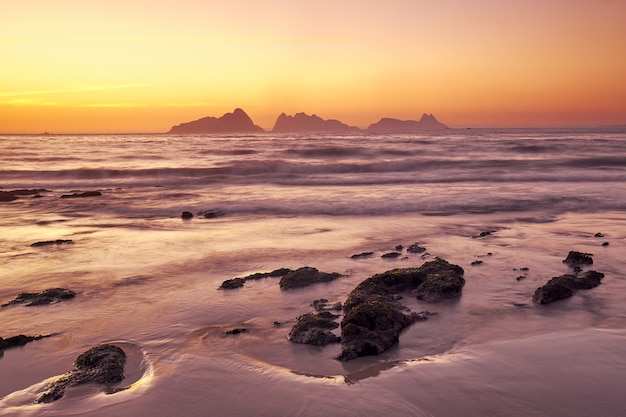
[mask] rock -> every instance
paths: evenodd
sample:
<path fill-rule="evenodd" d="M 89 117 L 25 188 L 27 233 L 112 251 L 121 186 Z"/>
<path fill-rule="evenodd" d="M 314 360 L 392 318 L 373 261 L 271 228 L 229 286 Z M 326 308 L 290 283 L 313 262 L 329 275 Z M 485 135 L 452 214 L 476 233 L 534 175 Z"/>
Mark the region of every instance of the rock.
<path fill-rule="evenodd" d="M 292 328 L 288 336 L 289 341 L 296 343 L 309 344 L 319 346 L 324 346 L 331 343 L 336 343 L 340 341 L 339 337 L 329 330 L 336 329 L 340 325 L 333 320 L 339 317 L 328 312 L 322 312 L 320 313 L 309 313 L 299 316 L 296 323 Z"/>
<path fill-rule="evenodd" d="M 576 290 L 596 288 L 601 282 L 605 274 L 594 271 L 588 271 L 578 276 L 568 274 L 551 278 L 544 286 L 537 288 L 532 298 L 533 302 L 540 304 L 546 304 L 554 301 L 571 297 Z"/>
<path fill-rule="evenodd" d="M 333 281 L 342 275 L 338 273 L 326 273 L 318 271 L 316 268 L 308 267 L 303 267 L 293 271 L 291 271 L 282 277 L 279 284 L 281 289 L 286 290 L 305 287 L 312 284 Z"/>
<path fill-rule="evenodd" d="M 483 264 L 483 261 L 481 260 L 476 260 L 471 263 L 472 266 L 477 266 Z"/>
<path fill-rule="evenodd" d="M 604 237 L 604 234 L 599 232 L 600 233 L 597 233 L 593 236 L 599 238 Z"/>
<path fill-rule="evenodd" d="M 575 266 L 589 265 L 593 264 L 592 254 L 587 253 L 583 253 L 575 251 L 570 251 L 566 258 L 562 262 L 567 264 L 571 267 L 577 267 Z"/>
<path fill-rule="evenodd" d="M 604 247 L 609 246 L 609 242 L 603 242 L 602 245 Z"/>
<path fill-rule="evenodd" d="M 518 281 L 522 281 L 520 280 L 526 279 L 526 276 L 522 275 L 519 276 L 515 279 Z"/>
<path fill-rule="evenodd" d="M 424 320 L 431 314 L 426 312 L 405 314 L 401 310 L 407 309 L 398 302 L 398 293 L 416 291 L 417 297 L 428 302 L 436 302 L 446 298 L 459 296 L 464 282 L 462 268 L 438 258 L 417 268 L 396 269 L 372 276 L 359 284 L 349 295 L 344 305 L 344 317 L 341 323 L 341 336 L 342 350 L 339 360 L 348 360 L 362 356 L 379 354 L 397 343 L 401 331 L 417 320 Z"/>
<path fill-rule="evenodd" d="M 262 128 L 254 124 L 251 118 L 241 108 L 237 108 L 231 113 L 226 113 L 219 118 L 213 117 L 206 117 L 193 121 L 180 124 L 172 127 L 168 133 L 173 134 L 225 133 L 259 133 L 264 131 Z"/>
<path fill-rule="evenodd" d="M 242 333 L 246 333 L 248 330 L 245 328 L 237 328 L 223 332 L 227 335 L 237 335 Z"/>
<path fill-rule="evenodd" d="M 475 238 L 478 237 L 478 238 L 483 237 L 489 236 L 496 232 L 495 230 L 491 230 L 489 231 L 485 231 L 481 232 L 478 236 L 474 236 Z"/>
<path fill-rule="evenodd" d="M 244 285 L 245 281 L 252 280 L 256 280 L 265 278 L 270 277 L 282 277 L 293 270 L 286 268 L 280 268 L 270 272 L 260 273 L 255 273 L 242 278 L 236 278 L 227 280 L 223 282 L 220 288 L 223 289 L 230 289 L 239 288 Z"/>
<path fill-rule="evenodd" d="M 192 219 L 194 217 L 192 213 L 188 211 L 183 211 L 181 215 L 181 218 L 185 220 Z"/>
<path fill-rule="evenodd" d="M 86 192 L 79 193 L 67 194 L 61 195 L 60 199 L 61 198 L 65 199 L 70 198 L 82 198 L 91 197 L 102 196 L 102 193 L 98 191 L 88 191 Z"/>
<path fill-rule="evenodd" d="M 426 277 L 417 290 L 417 298 L 431 303 L 435 303 L 447 299 L 459 297 L 462 293 L 462 289 L 465 283 L 463 276 L 464 271 L 461 267 L 447 263 L 446 261 L 440 260 L 426 263 L 422 268 L 426 269 Z"/>
<path fill-rule="evenodd" d="M 22 334 L 10 337 L 5 339 L 5 338 L 0 337 L 0 351 L 10 348 L 22 346 L 33 341 L 39 340 L 43 338 L 50 337 L 51 335 L 28 336 Z"/>
<path fill-rule="evenodd" d="M 352 255 L 351 258 L 352 259 L 368 258 L 373 256 L 374 254 L 374 252 L 363 252 L 361 253 Z"/>
<path fill-rule="evenodd" d="M 225 212 L 222 210 L 216 209 L 218 210 L 211 210 L 205 211 L 198 213 L 201 215 L 205 218 L 210 219 L 224 216 Z"/>
<path fill-rule="evenodd" d="M 0 202 L 8 202 L 16 200 L 21 196 L 30 195 L 36 195 L 42 192 L 51 192 L 46 189 L 20 189 L 7 191 L 0 190 Z"/>
<path fill-rule="evenodd" d="M 402 255 L 398 252 L 390 252 L 382 255 L 381 258 L 387 259 L 391 259 L 396 258 Z"/>
<path fill-rule="evenodd" d="M 316 311 L 320 312 L 332 310 L 340 311 L 343 307 L 341 303 L 342 302 L 336 302 L 332 304 L 329 304 L 329 300 L 325 299 L 318 299 L 313 301 L 311 305 Z"/>
<path fill-rule="evenodd" d="M 68 244 L 74 244 L 73 240 L 69 240 L 57 239 L 58 240 L 48 241 L 42 241 L 34 243 L 29 246 L 33 247 L 39 247 L 55 245 Z"/>
<path fill-rule="evenodd" d="M 21 293 L 13 300 L 0 306 L 4 307 L 15 304 L 24 304 L 27 306 L 34 306 L 45 305 L 58 302 L 69 299 L 74 298 L 76 294 L 74 291 L 62 288 L 50 288 L 41 292 L 31 293 Z"/>
<path fill-rule="evenodd" d="M 407 248 L 407 252 L 412 253 L 422 253 L 426 251 L 426 248 L 420 246 L 416 243 L 414 243 Z"/>
<path fill-rule="evenodd" d="M 234 289 L 239 288 L 244 286 L 245 280 L 244 278 L 233 278 L 235 279 L 230 279 L 226 280 L 221 284 L 220 288 L 223 289 Z"/>
<path fill-rule="evenodd" d="M 108 385 L 118 383 L 124 379 L 124 368 L 126 360 L 126 354 L 122 349 L 113 345 L 105 344 L 90 349 L 79 356 L 74 363 L 76 369 L 63 375 L 49 385 L 46 389 L 35 401 L 37 403 L 48 403 L 61 398 L 64 395 L 66 388 L 86 383 L 95 383 Z"/>

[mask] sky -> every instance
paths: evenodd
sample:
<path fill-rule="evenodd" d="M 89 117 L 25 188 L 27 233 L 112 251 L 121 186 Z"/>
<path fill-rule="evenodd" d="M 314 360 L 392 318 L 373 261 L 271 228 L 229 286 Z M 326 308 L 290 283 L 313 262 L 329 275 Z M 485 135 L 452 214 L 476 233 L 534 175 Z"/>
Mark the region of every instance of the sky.
<path fill-rule="evenodd" d="M 174 125 L 207 116 L 219 116 L 240 106 L 258 125 L 270 130 L 279 114 L 303 112 L 365 128 L 383 117 L 418 120 L 422 113 L 431 113 L 450 127 L 506 127 L 589 126 L 626 123 L 626 0 L 528 0 L 517 2 L 497 0 L 332 0 L 301 1 L 291 0 L 0 0 L 0 133 L 59 133 L 164 132 Z"/>

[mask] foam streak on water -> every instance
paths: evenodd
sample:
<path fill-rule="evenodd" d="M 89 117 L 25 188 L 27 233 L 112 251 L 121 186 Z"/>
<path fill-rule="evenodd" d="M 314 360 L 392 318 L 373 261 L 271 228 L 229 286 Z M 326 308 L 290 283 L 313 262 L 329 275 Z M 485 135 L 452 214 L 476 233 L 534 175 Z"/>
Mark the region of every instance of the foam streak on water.
<path fill-rule="evenodd" d="M 151 135 L 0 136 L 0 190 L 44 188 L 38 199 L 28 195 L 0 204 L 0 303 L 4 303 L 22 292 L 62 286 L 78 292 L 74 300 L 43 307 L 14 306 L 0 309 L 0 336 L 55 334 L 0 356 L 0 415 L 66 415 L 235 416 L 520 416 L 619 416 L 625 408 L 620 389 L 626 382 L 626 305 L 626 133 L 615 130 L 454 130 L 443 133 L 416 135 L 327 135 L 183 136 Z M 391 268 L 417 266 L 437 256 L 464 267 L 466 282 L 461 299 L 431 306 L 406 295 L 402 301 L 414 311 L 428 310 L 439 314 L 402 333 L 399 345 L 384 354 L 344 363 L 336 361 L 339 345 L 322 348 L 292 344 L 285 339 L 297 315 L 312 311 L 311 302 L 319 297 L 341 302 L 360 281 Z M 45 381 L 71 369 L 74 358 L 96 344 L 107 342 L 122 345 L 130 357 L 124 391 L 106 396 L 96 386 L 70 390 L 65 398 L 47 406 L 31 404 Z M 562 262 L 570 249 L 593 254 L 593 269 L 606 273 L 602 285 L 560 302 L 541 307 L 530 302 L 534 290 L 553 276 L 571 272 Z M 253 281 L 235 291 L 217 291 L 223 280 L 284 267 L 297 268 L 303 265 L 345 275 L 337 281 L 288 292 L 281 291 L 275 278 Z M 382 259 L 381 254 L 417 242 L 429 252 L 392 260 Z M 100 190 L 101 197 L 62 199 L 63 194 Z M 69 239 L 74 243 L 31 248 L 32 242 Z M 374 251 L 372 258 L 353 260 L 351 254 Z M 226 337 L 224 331 L 244 327 L 249 332 Z M 179 216 L 189 210 L 196 216 L 185 222 Z"/>

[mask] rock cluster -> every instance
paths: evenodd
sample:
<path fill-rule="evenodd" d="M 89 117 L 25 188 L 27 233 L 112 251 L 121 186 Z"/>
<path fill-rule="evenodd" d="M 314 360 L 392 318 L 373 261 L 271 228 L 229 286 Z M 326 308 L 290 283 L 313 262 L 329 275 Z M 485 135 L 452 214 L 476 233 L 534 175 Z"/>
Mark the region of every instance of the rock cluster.
<path fill-rule="evenodd" d="M 34 306 L 45 305 L 58 302 L 69 299 L 74 298 L 76 294 L 75 292 L 64 288 L 51 288 L 40 292 L 31 293 L 27 292 L 20 293 L 15 299 L 1 305 L 1 307 L 5 307 L 16 304 L 24 304 L 27 306 Z"/>

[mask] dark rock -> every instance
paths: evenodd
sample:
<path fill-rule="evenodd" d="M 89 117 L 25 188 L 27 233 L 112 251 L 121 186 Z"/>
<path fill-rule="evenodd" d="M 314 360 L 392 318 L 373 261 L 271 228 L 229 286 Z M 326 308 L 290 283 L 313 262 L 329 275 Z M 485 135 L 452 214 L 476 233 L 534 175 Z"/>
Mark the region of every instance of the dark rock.
<path fill-rule="evenodd" d="M 201 212 L 200 214 L 205 218 L 210 219 L 224 216 L 225 214 L 226 213 L 222 210 L 208 210 L 210 211 Z"/>
<path fill-rule="evenodd" d="M 41 292 L 31 293 L 21 293 L 13 300 L 0 306 L 4 307 L 15 304 L 24 304 L 27 306 L 34 306 L 45 305 L 73 298 L 77 294 L 73 291 L 62 288 L 50 288 Z"/>
<path fill-rule="evenodd" d="M 484 237 L 492 235 L 492 234 L 496 232 L 493 230 L 489 231 L 484 231 L 480 233 L 477 237 Z"/>
<path fill-rule="evenodd" d="M 223 289 L 230 289 L 239 288 L 244 285 L 245 281 L 252 280 L 256 280 L 271 277 L 282 277 L 293 270 L 286 268 L 280 268 L 270 272 L 260 273 L 255 273 L 242 278 L 236 278 L 227 280 L 223 282 L 220 288 Z"/>
<path fill-rule="evenodd" d="M 36 195 L 42 192 L 51 192 L 46 189 L 19 189 L 17 190 L 6 191 L 0 190 L 0 202 L 8 202 L 16 200 L 21 196 L 30 195 Z"/>
<path fill-rule="evenodd" d="M 326 273 L 318 271 L 316 268 L 308 267 L 303 267 L 293 271 L 291 271 L 282 277 L 279 284 L 282 290 L 286 290 L 304 287 L 312 284 L 332 281 L 340 277 L 341 275 L 337 273 Z"/>
<path fill-rule="evenodd" d="M 220 288 L 223 289 L 234 289 L 239 288 L 244 286 L 245 280 L 244 278 L 236 278 L 232 279 L 226 280 L 221 284 Z"/>
<path fill-rule="evenodd" d="M 402 251 L 404 249 L 403 245 L 397 245 L 395 248 L 396 251 Z"/>
<path fill-rule="evenodd" d="M 515 279 L 518 281 L 522 281 L 520 280 L 526 279 L 526 276 L 522 275 L 519 276 Z"/>
<path fill-rule="evenodd" d="M 29 246 L 33 247 L 39 247 L 55 245 L 68 244 L 74 244 L 73 240 L 68 240 L 56 239 L 58 240 L 50 241 L 42 241 L 34 243 Z"/>
<path fill-rule="evenodd" d="M 420 246 L 416 243 L 414 243 L 407 248 L 407 252 L 412 253 L 422 253 L 426 251 L 426 248 Z"/>
<path fill-rule="evenodd" d="M 604 247 L 609 246 L 609 242 L 603 242 L 602 245 Z"/>
<path fill-rule="evenodd" d="M 257 133 L 265 131 L 262 128 L 254 124 L 250 117 L 241 109 L 237 108 L 231 113 L 226 113 L 222 116 L 218 118 L 214 117 L 207 117 L 173 126 L 168 133 L 173 134 L 187 134 L 210 133 Z"/>
<path fill-rule="evenodd" d="M 463 276 L 464 271 L 461 267 L 450 264 L 445 261 L 439 259 L 425 264 L 420 268 L 425 270 L 426 276 L 424 280 L 417 289 L 417 298 L 432 303 L 439 302 L 445 299 L 460 297 L 462 290 L 465 283 Z"/>
<path fill-rule="evenodd" d="M 542 304 L 546 304 L 554 301 L 571 297 L 576 290 L 596 288 L 601 282 L 605 274 L 594 271 L 588 271 L 578 276 L 568 274 L 552 278 L 543 286 L 538 288 L 535 292 L 532 299 L 534 303 Z"/>
<path fill-rule="evenodd" d="M 80 355 L 74 362 L 75 370 L 74 370 L 63 375 L 53 382 L 47 387 L 45 392 L 38 397 L 35 402 L 40 403 L 49 403 L 62 397 L 68 387 L 74 386 L 86 383 L 95 383 L 108 385 L 118 383 L 124 379 L 124 368 L 126 360 L 126 354 L 122 349 L 113 345 L 105 344 L 93 348 Z"/>
<path fill-rule="evenodd" d="M 0 337 L 0 351 L 10 348 L 24 346 L 24 345 L 33 341 L 39 340 L 43 338 L 50 337 L 51 335 L 28 336 L 21 334 L 22 335 L 13 336 L 8 338 L 4 338 Z"/>
<path fill-rule="evenodd" d="M 593 264 L 592 254 L 587 253 L 583 253 L 575 251 L 570 251 L 566 258 L 562 261 L 572 267 L 585 265 L 589 265 Z"/>
<path fill-rule="evenodd" d="M 223 332 L 227 335 L 237 335 L 242 333 L 246 333 L 248 330 L 245 328 L 237 328 Z"/>
<path fill-rule="evenodd" d="M 593 236 L 599 238 L 604 237 L 604 234 L 602 233 L 597 233 Z"/>
<path fill-rule="evenodd" d="M 299 316 L 296 323 L 292 328 L 288 336 L 289 341 L 296 343 L 309 344 L 319 346 L 324 346 L 330 343 L 337 343 L 341 339 L 330 331 L 340 326 L 334 320 L 339 317 L 328 312 L 321 313 L 309 313 Z"/>
<path fill-rule="evenodd" d="M 373 256 L 374 254 L 374 252 L 363 252 L 359 254 L 355 254 L 350 257 L 353 259 L 368 258 Z"/>
<path fill-rule="evenodd" d="M 391 259 L 396 258 L 402 255 L 398 252 L 390 252 L 382 255 L 381 258 L 387 259 Z"/>
<path fill-rule="evenodd" d="M 325 299 L 318 299 L 313 301 L 311 305 L 315 310 L 319 312 L 331 310 L 342 310 L 343 306 L 340 302 L 332 303 L 334 304 L 329 304 L 329 300 Z"/>
<path fill-rule="evenodd" d="M 398 302 L 398 293 L 417 290 L 418 298 L 431 302 L 459 295 L 464 282 L 462 277 L 463 269 L 438 258 L 436 260 L 428 262 L 418 268 L 395 269 L 381 274 L 377 274 L 361 282 L 349 295 L 344 305 L 344 317 L 341 323 L 341 334 L 342 350 L 339 360 L 349 360 L 357 357 L 382 353 L 398 342 L 400 332 L 405 328 L 417 320 L 423 320 L 431 316 L 428 312 L 404 314 L 401 310 L 407 309 Z"/>
<path fill-rule="evenodd" d="M 476 260 L 471 263 L 472 266 L 477 266 L 483 264 L 483 261 L 481 260 Z"/>
<path fill-rule="evenodd" d="M 70 198 L 82 198 L 91 197 L 102 196 L 102 193 L 98 191 L 88 191 L 86 192 L 69 194 L 65 194 L 60 197 L 65 199 Z"/>
<path fill-rule="evenodd" d="M 192 219 L 194 217 L 192 213 L 187 211 L 183 211 L 181 215 L 181 218 L 186 220 L 188 219 Z"/>

